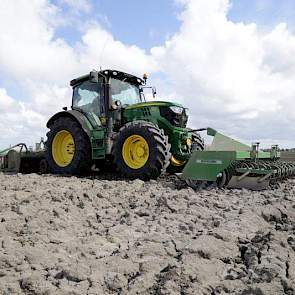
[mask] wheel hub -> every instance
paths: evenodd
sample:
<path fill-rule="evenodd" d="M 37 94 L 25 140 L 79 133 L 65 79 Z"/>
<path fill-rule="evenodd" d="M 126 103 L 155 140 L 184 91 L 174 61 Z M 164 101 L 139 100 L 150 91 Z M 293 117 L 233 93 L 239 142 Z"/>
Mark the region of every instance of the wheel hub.
<path fill-rule="evenodd" d="M 170 161 L 170 163 L 174 166 L 178 167 L 183 166 L 186 162 L 185 160 L 181 160 L 177 159 L 174 155 L 172 155 Z"/>
<path fill-rule="evenodd" d="M 146 163 L 148 161 L 149 155 L 149 147 L 147 142 L 142 136 L 138 135 L 130 135 L 125 141 L 123 145 L 122 154 L 124 161 L 126 165 L 133 169 L 139 169 L 143 167 Z"/>
<path fill-rule="evenodd" d="M 145 150 L 143 146 L 137 146 L 136 152 L 138 157 L 143 157 L 143 156 L 145 152 Z"/>
<path fill-rule="evenodd" d="M 54 137 L 52 144 L 52 155 L 54 160 L 57 165 L 61 167 L 65 167 L 69 165 L 72 161 L 75 153 L 75 146 L 74 139 L 70 132 L 65 130 L 60 130 Z"/>

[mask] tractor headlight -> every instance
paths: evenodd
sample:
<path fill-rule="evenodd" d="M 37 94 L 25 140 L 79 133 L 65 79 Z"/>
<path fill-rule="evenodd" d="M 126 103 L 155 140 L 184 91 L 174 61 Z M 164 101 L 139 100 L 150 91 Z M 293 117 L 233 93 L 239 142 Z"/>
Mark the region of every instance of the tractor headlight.
<path fill-rule="evenodd" d="M 175 113 L 180 115 L 181 113 L 182 115 L 183 109 L 182 107 L 174 106 L 170 106 L 169 108 Z"/>

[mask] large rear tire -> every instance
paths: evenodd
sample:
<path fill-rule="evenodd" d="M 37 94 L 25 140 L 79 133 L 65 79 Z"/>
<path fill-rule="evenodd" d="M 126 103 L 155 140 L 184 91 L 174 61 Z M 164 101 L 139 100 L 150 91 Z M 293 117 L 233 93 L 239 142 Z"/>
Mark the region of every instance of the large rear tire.
<path fill-rule="evenodd" d="M 56 174 L 78 175 L 83 174 L 90 170 L 91 164 L 91 148 L 88 136 L 77 122 L 67 117 L 60 117 L 50 127 L 49 125 L 50 130 L 47 134 L 46 151 L 46 158 L 50 171 Z"/>
<path fill-rule="evenodd" d="M 124 127 L 121 128 L 114 141 L 112 152 L 116 166 L 122 176 L 132 179 L 138 178 L 144 180 L 155 179 L 161 175 L 166 169 L 169 164 L 170 155 L 170 145 L 168 142 L 168 137 L 164 135 L 164 132 L 155 125 L 151 123 L 143 121 L 128 122 Z"/>

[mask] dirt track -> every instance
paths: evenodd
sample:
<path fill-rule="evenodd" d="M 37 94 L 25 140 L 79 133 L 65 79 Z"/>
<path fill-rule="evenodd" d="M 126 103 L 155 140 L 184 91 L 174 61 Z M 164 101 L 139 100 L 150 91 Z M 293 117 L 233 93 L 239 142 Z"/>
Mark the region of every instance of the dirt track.
<path fill-rule="evenodd" d="M 189 188 L 177 189 L 179 185 L 173 179 L 147 182 L 139 181 L 120 181 L 98 180 L 32 175 L 0 175 L 0 294 L 204 294 L 238 294 L 242 295 L 295 294 L 295 180 L 291 180 L 275 191 L 255 192 L 244 190 L 215 190 L 196 192 Z"/>

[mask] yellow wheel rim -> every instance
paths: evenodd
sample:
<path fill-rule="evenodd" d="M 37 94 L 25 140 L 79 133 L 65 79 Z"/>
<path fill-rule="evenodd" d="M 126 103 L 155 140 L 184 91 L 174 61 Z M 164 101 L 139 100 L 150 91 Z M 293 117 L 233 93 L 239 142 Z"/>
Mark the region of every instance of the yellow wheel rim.
<path fill-rule="evenodd" d="M 126 139 L 123 145 L 122 154 L 124 161 L 126 165 L 133 169 L 139 169 L 143 167 L 146 163 L 149 157 L 149 147 L 147 142 L 142 136 L 138 135 L 132 135 Z"/>
<path fill-rule="evenodd" d="M 185 159 L 183 162 L 183 160 L 179 160 L 172 155 L 171 160 L 170 158 L 170 163 L 174 166 L 178 167 L 182 166 L 186 163 Z"/>
<path fill-rule="evenodd" d="M 75 146 L 74 139 L 70 132 L 69 132 L 65 130 L 60 130 L 55 136 L 52 143 L 52 155 L 54 160 L 57 165 L 61 167 L 65 167 L 69 165 L 72 161 L 74 156 L 75 150 Z"/>

